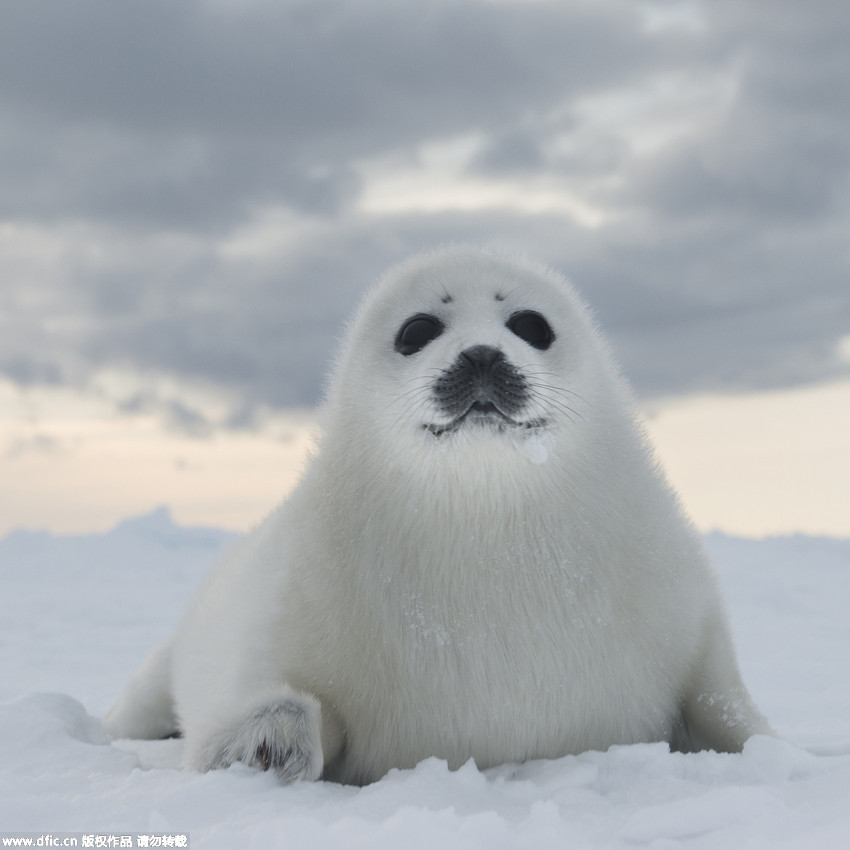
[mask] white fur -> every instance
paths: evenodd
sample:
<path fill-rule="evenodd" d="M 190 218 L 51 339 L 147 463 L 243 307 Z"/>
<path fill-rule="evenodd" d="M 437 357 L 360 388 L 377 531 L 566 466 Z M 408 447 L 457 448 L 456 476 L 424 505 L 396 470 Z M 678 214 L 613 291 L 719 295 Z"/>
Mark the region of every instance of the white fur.
<path fill-rule="evenodd" d="M 739 750 L 751 734 L 770 731 L 741 682 L 717 584 L 694 533 L 660 474 L 631 411 L 630 397 L 584 307 L 565 281 L 544 268 L 477 249 L 455 248 L 413 259 L 389 273 L 367 297 L 347 334 L 330 383 L 319 450 L 293 496 L 221 561 L 170 643 L 136 676 L 105 722 L 115 736 L 161 734 L 169 725 L 186 737 L 186 767 L 204 769 L 242 760 L 273 767 L 285 779 L 325 777 L 361 784 L 434 755 L 457 767 L 472 757 L 481 768 L 642 741 L 666 740 L 681 749 Z M 527 419 L 545 419 L 542 427 L 500 429 L 471 424 L 437 438 L 422 425 L 446 421 L 430 393 L 434 378 L 473 344 L 497 347 L 532 386 Z M 392 346 L 399 326 L 416 312 L 437 315 L 446 330 L 417 353 L 405 357 Z M 529 308 L 546 316 L 557 337 L 548 350 L 536 350 L 505 327 L 511 313 Z"/>

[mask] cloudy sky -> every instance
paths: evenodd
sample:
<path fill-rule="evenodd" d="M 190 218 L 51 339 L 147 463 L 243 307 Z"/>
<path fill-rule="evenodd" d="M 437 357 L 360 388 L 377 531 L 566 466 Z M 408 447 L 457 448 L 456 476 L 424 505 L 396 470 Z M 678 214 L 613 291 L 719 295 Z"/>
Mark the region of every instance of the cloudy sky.
<path fill-rule="evenodd" d="M 166 502 L 185 518 L 239 524 L 270 506 L 292 481 L 342 323 L 363 291 L 385 268 L 416 250 L 460 240 L 500 244 L 548 262 L 569 276 L 592 305 L 636 389 L 673 480 L 714 452 L 734 471 L 770 442 L 777 452 L 744 473 L 750 483 L 775 465 L 800 467 L 768 488 L 800 491 L 802 475 L 828 500 L 812 512 L 838 522 L 812 525 L 792 501 L 752 530 L 840 531 L 846 508 L 850 422 L 850 19 L 845 0 L 560 0 L 416 0 L 161 0 L 60 3 L 12 0 L 3 6 L 0 49 L 0 531 L 20 524 L 72 531 L 105 526 L 123 514 Z M 718 481 L 717 463 L 687 488 L 697 502 L 710 489 L 728 493 L 729 520 L 698 516 L 699 523 L 747 531 L 739 483 Z M 746 409 L 755 435 L 749 445 L 732 439 Z M 767 434 L 778 421 L 771 404 L 785 404 L 781 433 Z"/>

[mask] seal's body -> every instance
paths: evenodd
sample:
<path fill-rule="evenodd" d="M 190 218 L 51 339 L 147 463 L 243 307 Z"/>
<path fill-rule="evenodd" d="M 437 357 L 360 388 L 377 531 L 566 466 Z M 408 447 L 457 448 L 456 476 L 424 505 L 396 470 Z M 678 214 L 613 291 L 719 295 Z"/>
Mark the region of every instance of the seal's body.
<path fill-rule="evenodd" d="M 241 761 L 276 770 L 283 780 L 321 777 L 362 784 L 433 755 L 456 767 L 473 757 L 480 767 L 664 739 L 679 749 L 740 750 L 749 735 L 770 730 L 741 682 L 718 588 L 697 537 L 656 467 L 618 372 L 578 298 L 565 282 L 544 268 L 477 249 L 456 248 L 414 259 L 392 271 L 367 297 L 347 335 L 329 387 L 319 451 L 292 496 L 255 531 L 240 541 L 211 575 L 171 642 L 156 650 L 105 720 L 115 736 L 155 737 L 180 732 L 186 737 L 186 766 L 203 770 Z"/>

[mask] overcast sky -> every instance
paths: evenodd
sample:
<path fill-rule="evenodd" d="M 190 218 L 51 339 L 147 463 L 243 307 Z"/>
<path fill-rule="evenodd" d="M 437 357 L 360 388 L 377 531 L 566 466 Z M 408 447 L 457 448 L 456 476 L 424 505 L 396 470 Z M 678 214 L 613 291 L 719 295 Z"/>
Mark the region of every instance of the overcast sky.
<path fill-rule="evenodd" d="M 0 34 L 0 373 L 19 386 L 65 386 L 99 394 L 123 411 L 154 411 L 188 433 L 251 426 L 258 408 L 314 405 L 343 321 L 376 275 L 411 252 L 454 240 L 504 244 L 556 266 L 584 292 L 642 400 L 703 390 L 743 391 L 794 386 L 850 374 L 850 20 L 846 0 L 573 1 L 220 0 L 66 3 L 6 0 Z M 217 414 L 194 405 L 180 387 L 203 386 L 223 399 Z"/>

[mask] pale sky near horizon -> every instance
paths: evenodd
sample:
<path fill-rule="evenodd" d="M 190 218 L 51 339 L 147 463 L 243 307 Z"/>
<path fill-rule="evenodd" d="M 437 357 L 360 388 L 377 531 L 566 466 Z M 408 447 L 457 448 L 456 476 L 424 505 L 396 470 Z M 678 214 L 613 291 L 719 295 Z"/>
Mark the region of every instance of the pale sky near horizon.
<path fill-rule="evenodd" d="M 237 434 L 222 432 L 204 439 L 167 431 L 154 417 L 116 415 L 100 402 L 48 395 L 19 399 L 8 383 L 0 388 L 0 481 L 0 536 L 18 527 L 79 534 L 105 531 L 124 519 L 144 514 L 164 504 L 180 524 L 217 526 L 243 532 L 259 522 L 290 491 L 304 466 L 316 427 L 310 410 L 269 417 L 260 431 Z M 697 527 L 750 538 L 798 533 L 850 538 L 850 454 L 847 449 L 850 426 L 850 380 L 799 389 L 737 396 L 699 395 L 658 402 L 643 411 L 646 426 L 663 468 Z M 15 419 L 9 413 L 16 408 L 29 414 Z"/>
<path fill-rule="evenodd" d="M 312 416 L 340 330 L 365 287 L 405 255 L 452 241 L 496 244 L 550 264 L 571 279 L 593 310 L 632 383 L 663 464 L 699 526 L 746 534 L 806 532 L 848 536 L 850 325 L 850 22 L 845 0 L 458 0 L 322 0 L 154 0 L 8 1 L 0 30 L 0 532 L 19 525 L 65 531 L 102 530 L 122 518 L 166 504 L 179 520 L 246 528 L 287 492 L 302 462 Z"/>

